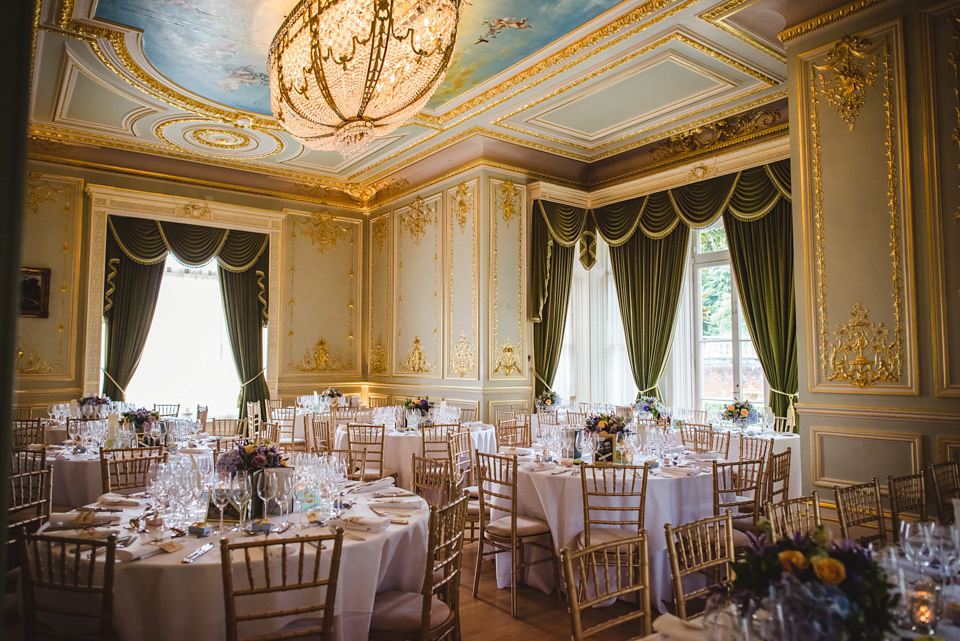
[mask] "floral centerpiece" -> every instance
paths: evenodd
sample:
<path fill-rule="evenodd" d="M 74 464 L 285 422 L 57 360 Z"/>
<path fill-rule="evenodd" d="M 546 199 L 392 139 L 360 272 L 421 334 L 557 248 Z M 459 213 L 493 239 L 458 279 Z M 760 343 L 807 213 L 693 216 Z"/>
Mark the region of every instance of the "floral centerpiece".
<path fill-rule="evenodd" d="M 586 419 L 584 428 L 589 432 L 594 433 L 618 434 L 624 431 L 626 427 L 626 423 L 622 417 L 616 415 L 603 413 L 591 415 Z"/>
<path fill-rule="evenodd" d="M 847 641 L 880 641 L 893 631 L 893 610 L 899 598 L 883 571 L 874 560 L 872 552 L 851 541 L 829 542 L 829 532 L 821 525 L 808 534 L 798 533 L 771 543 L 766 532 L 757 537 L 750 533 L 750 542 L 741 559 L 732 565 L 734 579 L 729 594 L 742 613 L 749 613 L 776 594 L 781 610 L 787 610 L 787 623 L 811 626 L 810 639 L 839 639 Z"/>
<path fill-rule="evenodd" d="M 725 406 L 722 416 L 724 420 L 730 421 L 737 425 L 743 426 L 755 424 L 759 421 L 760 417 L 759 412 L 749 400 L 743 401 L 735 401 Z"/>
<path fill-rule="evenodd" d="M 234 449 L 225 452 L 217 457 L 216 468 L 218 472 L 233 476 L 240 472 L 253 473 L 268 468 L 288 467 L 286 461 L 276 445 L 261 445 L 249 444 L 247 445 L 239 445 Z"/>
<path fill-rule="evenodd" d="M 545 390 L 536 397 L 536 403 L 537 407 L 542 409 L 556 407 L 559 403 L 560 399 L 558 394 L 551 390 Z"/>
<path fill-rule="evenodd" d="M 646 395 L 642 394 L 638 394 L 635 403 L 636 410 L 639 416 L 651 416 L 657 420 L 660 416 L 663 406 L 659 398 L 655 396 Z"/>
<path fill-rule="evenodd" d="M 408 411 L 414 411 L 419 412 L 423 417 L 434 407 L 434 403 L 430 402 L 428 397 L 413 399 L 408 399 L 404 404 L 404 408 Z"/>
<path fill-rule="evenodd" d="M 322 392 L 321 396 L 328 399 L 337 398 L 341 398 L 343 395 L 338 388 L 327 388 Z"/>
<path fill-rule="evenodd" d="M 89 406 L 94 407 L 98 407 L 109 404 L 112 400 L 106 396 L 100 396 L 95 394 L 91 394 L 82 397 L 77 400 L 78 404 L 82 407 Z"/>
<path fill-rule="evenodd" d="M 122 414 L 122 418 L 125 423 L 133 424 L 138 431 L 142 431 L 144 423 L 153 423 L 159 420 L 159 412 L 142 408 L 127 411 Z"/>

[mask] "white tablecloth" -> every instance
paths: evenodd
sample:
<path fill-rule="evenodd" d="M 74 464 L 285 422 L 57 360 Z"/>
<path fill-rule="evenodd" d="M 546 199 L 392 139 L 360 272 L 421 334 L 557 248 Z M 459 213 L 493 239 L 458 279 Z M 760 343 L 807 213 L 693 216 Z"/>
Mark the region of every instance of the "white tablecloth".
<path fill-rule="evenodd" d="M 202 539 L 183 537 L 175 540 L 184 545 L 184 549 L 171 554 L 162 553 L 137 561 L 117 562 L 115 574 L 114 625 L 122 641 L 217 641 L 225 639 L 225 621 L 219 541 L 215 536 Z M 344 538 L 335 610 L 336 617 L 334 638 L 340 641 L 367 639 L 374 599 L 377 592 L 392 590 L 419 591 L 422 586 L 428 531 L 428 509 L 411 510 L 408 525 L 391 525 L 385 532 L 378 534 L 361 533 L 367 540 L 359 541 Z M 214 542 L 216 547 L 192 564 L 182 564 L 182 559 L 205 542 Z M 374 516 L 365 506 L 366 497 L 358 494 L 355 505 L 346 515 Z M 299 605 L 289 593 L 274 599 L 271 609 L 290 608 Z M 312 535 L 330 532 L 325 528 L 312 527 L 302 530 L 290 530 L 281 536 Z M 139 512 L 137 508 L 123 512 L 122 522 Z M 246 576 L 242 563 L 234 566 L 234 575 Z M 235 532 L 227 535 L 231 539 L 247 536 Z M 254 631 L 247 625 L 240 630 L 243 635 Z M 322 593 L 318 592 L 304 597 L 319 598 Z M 276 620 L 278 628 L 289 620 Z M 145 541 L 152 535 L 142 534 Z"/>
<path fill-rule="evenodd" d="M 412 489 L 412 480 L 411 457 L 414 454 L 421 455 L 422 449 L 422 439 L 419 432 L 388 432 L 384 439 L 384 453 L 383 462 L 384 468 L 389 468 L 398 472 L 397 485 L 406 489 Z M 471 434 L 473 449 L 486 453 L 494 452 L 496 448 L 496 440 L 495 431 L 492 425 L 477 424 L 470 426 L 464 424 L 464 429 L 471 428 Z M 336 432 L 335 449 L 347 449 L 347 433 L 345 427 L 339 427 Z"/>
<path fill-rule="evenodd" d="M 651 475 L 648 481 L 644 524 L 649 537 L 651 592 L 663 611 L 663 603 L 672 601 L 671 580 L 664 528 L 665 523 L 679 525 L 711 516 L 713 511 L 712 474 L 704 473 L 693 477 L 667 478 Z M 570 473 L 555 475 L 556 470 L 533 472 L 520 470 L 518 486 L 518 513 L 546 521 L 550 527 L 554 548 L 558 555 L 563 547 L 574 548 L 578 537 L 584 528 L 581 478 Z M 554 587 L 554 578 L 551 564 L 545 563 L 526 569 L 526 584 L 549 593 Z M 509 554 L 499 554 L 496 561 L 498 588 L 509 588 L 510 582 Z M 528 548 L 528 559 L 542 558 L 542 553 L 533 548 Z M 492 518 L 504 515 L 495 511 Z"/>
<path fill-rule="evenodd" d="M 772 435 L 774 440 L 773 445 L 773 453 L 778 454 L 784 452 L 789 448 L 791 449 L 789 487 L 789 498 L 795 498 L 802 495 L 802 465 L 800 435 L 795 434 L 776 433 Z M 730 460 L 739 460 L 741 433 L 733 431 L 730 438 Z M 771 438 L 770 434 L 766 435 L 748 433 L 749 436 L 755 436 L 763 438 Z"/>

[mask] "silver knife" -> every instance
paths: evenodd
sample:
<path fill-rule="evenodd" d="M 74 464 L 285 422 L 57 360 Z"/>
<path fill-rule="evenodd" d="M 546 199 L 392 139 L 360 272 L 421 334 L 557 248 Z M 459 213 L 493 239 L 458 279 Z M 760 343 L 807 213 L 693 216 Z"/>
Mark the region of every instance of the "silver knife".
<path fill-rule="evenodd" d="M 186 563 L 188 564 L 194 562 L 195 560 L 209 551 L 214 547 L 214 543 L 206 543 L 183 559 L 181 563 Z"/>

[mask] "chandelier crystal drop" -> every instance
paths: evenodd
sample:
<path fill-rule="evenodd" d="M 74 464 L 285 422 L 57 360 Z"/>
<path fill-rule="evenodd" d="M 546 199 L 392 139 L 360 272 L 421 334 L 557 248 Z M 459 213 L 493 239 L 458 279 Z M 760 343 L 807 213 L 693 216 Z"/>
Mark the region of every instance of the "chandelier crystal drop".
<path fill-rule="evenodd" d="M 351 157 L 369 145 L 374 138 L 388 134 L 419 112 L 442 81 L 450 62 L 455 42 L 462 0 L 301 0 L 283 22 L 270 47 L 268 66 L 272 110 L 280 125 L 299 141 L 312 149 L 339 151 L 345 157 Z"/>

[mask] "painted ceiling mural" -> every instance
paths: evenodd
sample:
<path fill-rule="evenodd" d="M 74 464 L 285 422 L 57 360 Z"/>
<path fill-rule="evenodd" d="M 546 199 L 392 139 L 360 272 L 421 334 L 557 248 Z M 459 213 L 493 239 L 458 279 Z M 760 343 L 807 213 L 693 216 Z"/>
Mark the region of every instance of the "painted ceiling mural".
<path fill-rule="evenodd" d="M 269 115 L 269 85 L 266 73 L 266 60 L 272 38 L 296 0 L 99 0 L 96 11 L 97 18 L 143 30 L 143 51 L 152 64 L 171 81 L 192 92 L 218 103 L 260 114 Z M 543 0 L 518 2 L 514 0 L 470 0 L 464 7 L 452 65 L 444 81 L 428 105 L 428 109 L 435 109 L 465 93 L 617 5 L 620 0 Z"/>

